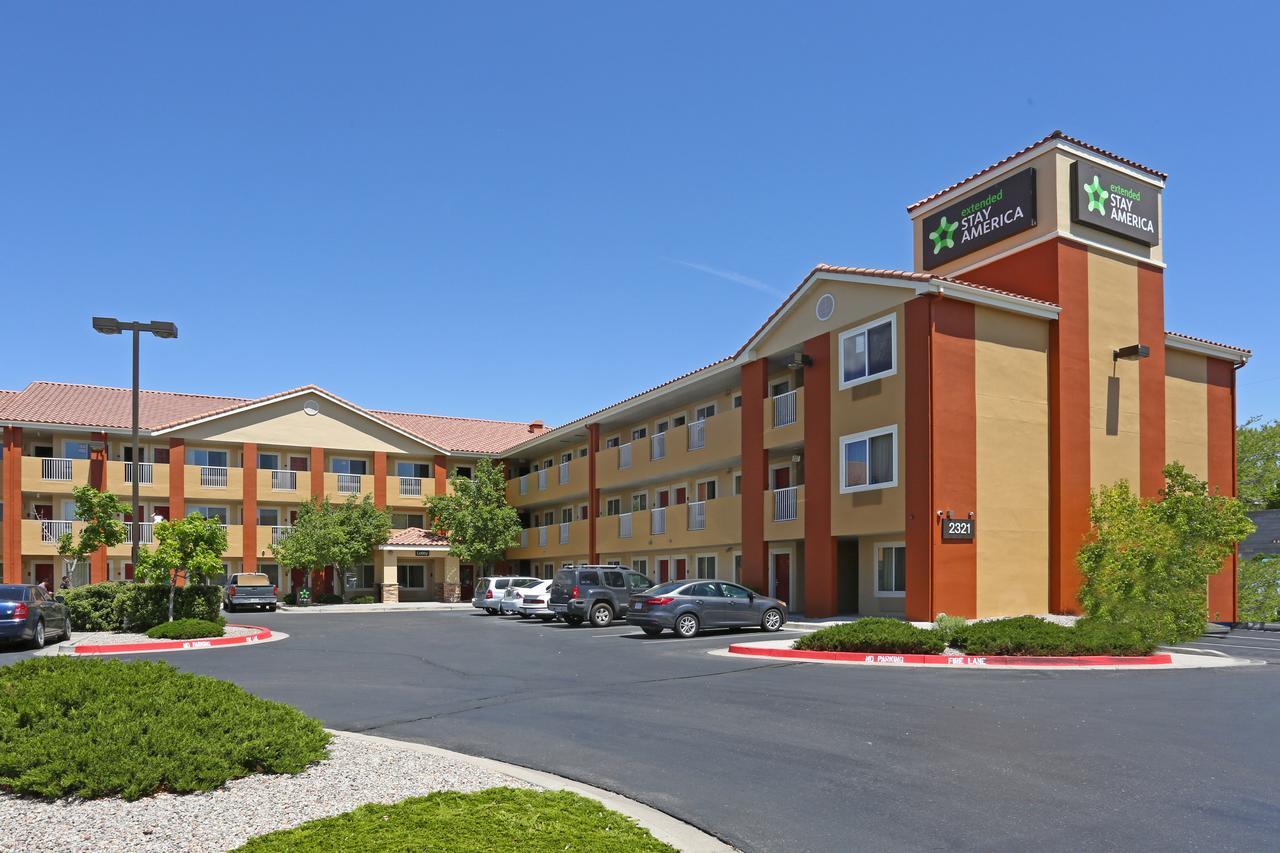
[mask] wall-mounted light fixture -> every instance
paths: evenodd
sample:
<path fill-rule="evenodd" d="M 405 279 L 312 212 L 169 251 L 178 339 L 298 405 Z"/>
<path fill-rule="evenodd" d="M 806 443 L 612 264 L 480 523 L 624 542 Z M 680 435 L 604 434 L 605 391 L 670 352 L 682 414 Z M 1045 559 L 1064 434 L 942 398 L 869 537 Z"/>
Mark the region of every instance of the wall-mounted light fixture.
<path fill-rule="evenodd" d="M 796 370 L 805 367 L 811 367 L 814 363 L 812 357 L 806 354 L 800 353 L 795 353 L 792 357 L 791 361 L 785 366 L 789 369 Z"/>
<path fill-rule="evenodd" d="M 1149 357 L 1150 353 L 1148 345 L 1134 344 L 1113 351 L 1113 361 L 1124 360 L 1136 360 Z"/>

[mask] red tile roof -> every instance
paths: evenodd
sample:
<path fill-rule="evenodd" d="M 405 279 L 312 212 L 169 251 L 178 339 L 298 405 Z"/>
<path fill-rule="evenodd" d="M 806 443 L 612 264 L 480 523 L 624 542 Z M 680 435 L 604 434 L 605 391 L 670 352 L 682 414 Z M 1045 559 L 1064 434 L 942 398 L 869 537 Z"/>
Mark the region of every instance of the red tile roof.
<path fill-rule="evenodd" d="M 1164 181 L 1169 176 L 1165 173 L 1068 135 L 1060 130 L 1056 130 L 1047 136 L 985 168 L 945 188 L 907 206 L 907 210 L 911 211 L 984 175 L 1046 143 L 1059 139 L 1150 174 Z"/>
<path fill-rule="evenodd" d="M 456 417 L 371 410 L 372 414 L 451 452 L 466 452 L 490 454 L 500 453 L 513 446 L 548 431 L 544 425 L 532 429 L 530 423 L 498 421 Z"/>
<path fill-rule="evenodd" d="M 400 531 L 389 538 L 387 545 L 395 547 L 448 547 L 449 543 L 447 536 L 424 530 L 420 528 L 411 527 Z"/>
<path fill-rule="evenodd" d="M 1182 333 L 1166 330 L 1165 334 L 1204 344 L 1223 348 L 1250 355 L 1253 354 L 1251 350 L 1244 348 Z"/>

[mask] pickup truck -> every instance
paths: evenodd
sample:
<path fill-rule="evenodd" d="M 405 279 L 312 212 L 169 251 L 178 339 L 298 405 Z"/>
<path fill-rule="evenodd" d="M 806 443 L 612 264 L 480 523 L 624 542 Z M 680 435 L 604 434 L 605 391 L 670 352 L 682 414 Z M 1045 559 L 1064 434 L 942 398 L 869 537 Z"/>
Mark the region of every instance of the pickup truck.
<path fill-rule="evenodd" d="M 233 612 L 242 607 L 248 607 L 273 611 L 277 610 L 277 588 L 266 574 L 258 573 L 237 573 L 230 576 L 224 590 L 224 606 L 227 612 Z"/>

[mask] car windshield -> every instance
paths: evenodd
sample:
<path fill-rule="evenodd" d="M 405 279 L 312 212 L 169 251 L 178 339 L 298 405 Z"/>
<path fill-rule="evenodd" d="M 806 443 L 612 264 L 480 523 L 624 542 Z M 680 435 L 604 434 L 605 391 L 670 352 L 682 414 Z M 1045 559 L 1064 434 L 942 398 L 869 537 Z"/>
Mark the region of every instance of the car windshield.
<path fill-rule="evenodd" d="M 0 601 L 23 601 L 26 597 L 26 587 L 18 585 L 0 585 Z"/>
<path fill-rule="evenodd" d="M 665 583 L 652 587 L 645 591 L 645 595 L 661 595 L 673 593 L 687 585 L 683 580 L 679 582 L 671 582 Z"/>

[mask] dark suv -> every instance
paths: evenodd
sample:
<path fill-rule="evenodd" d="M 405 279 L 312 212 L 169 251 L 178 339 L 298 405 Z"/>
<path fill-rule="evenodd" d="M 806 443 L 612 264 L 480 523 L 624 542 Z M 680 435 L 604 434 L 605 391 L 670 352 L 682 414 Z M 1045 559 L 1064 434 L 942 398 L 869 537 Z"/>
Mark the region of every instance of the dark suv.
<path fill-rule="evenodd" d="M 549 608 L 574 628 L 589 619 L 595 627 L 606 627 L 612 624 L 615 618 L 626 617 L 630 595 L 646 590 L 655 584 L 646 576 L 615 565 L 586 565 L 562 569 L 556 573 L 550 588 Z"/>

